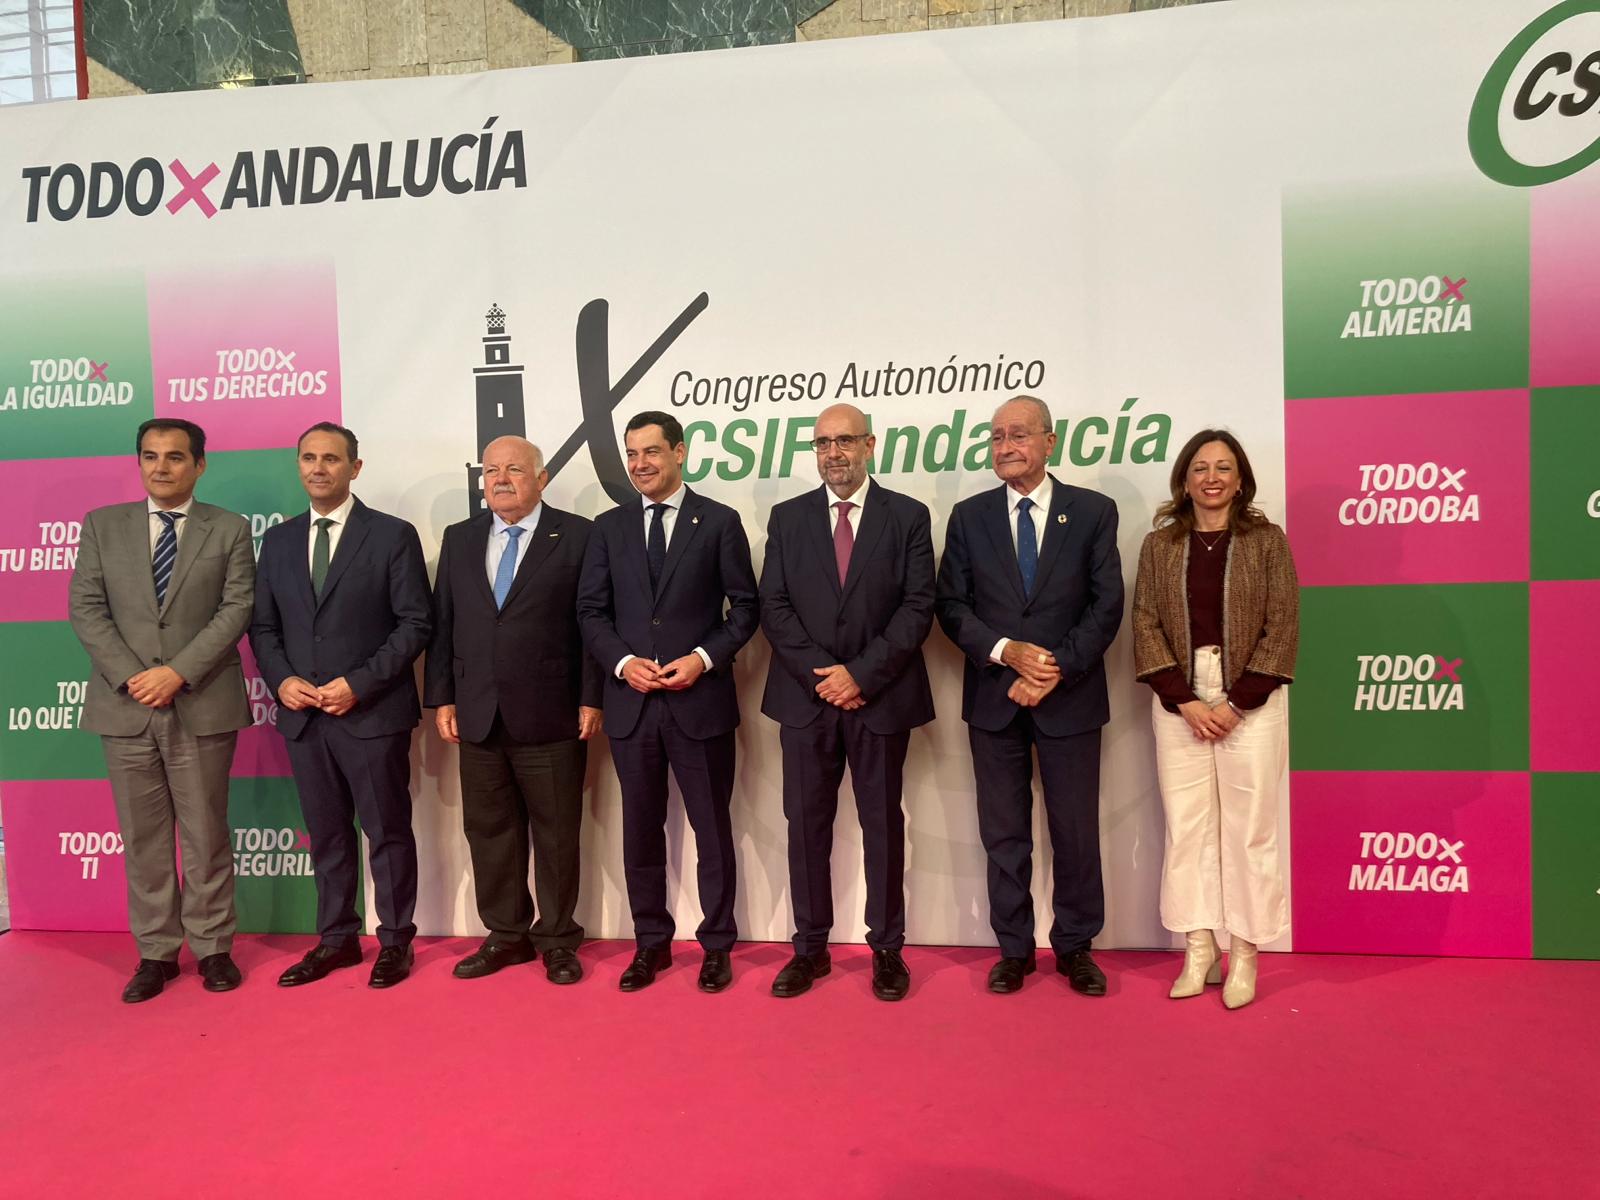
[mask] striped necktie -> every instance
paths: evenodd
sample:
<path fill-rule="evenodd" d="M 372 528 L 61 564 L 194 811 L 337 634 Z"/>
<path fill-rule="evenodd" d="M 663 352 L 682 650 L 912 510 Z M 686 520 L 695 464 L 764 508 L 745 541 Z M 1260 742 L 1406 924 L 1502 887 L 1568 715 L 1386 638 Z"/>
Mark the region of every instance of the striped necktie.
<path fill-rule="evenodd" d="M 178 549 L 176 527 L 177 521 L 185 515 L 177 512 L 156 511 L 154 515 L 160 519 L 163 526 L 157 538 L 152 558 L 154 585 L 158 608 L 164 604 Z"/>

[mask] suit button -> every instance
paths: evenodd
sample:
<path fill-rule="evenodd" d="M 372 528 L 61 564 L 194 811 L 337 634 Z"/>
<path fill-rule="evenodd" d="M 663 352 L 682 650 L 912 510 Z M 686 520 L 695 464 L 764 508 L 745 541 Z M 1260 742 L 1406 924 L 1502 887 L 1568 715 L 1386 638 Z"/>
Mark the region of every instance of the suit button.
<path fill-rule="evenodd" d="M 320 635 L 316 635 L 314 638 L 315 643 L 319 644 L 323 641 L 323 637 Z"/>
<path fill-rule="evenodd" d="M 166 629 L 168 626 L 165 621 L 160 621 L 157 626 L 161 629 Z"/>
<path fill-rule="evenodd" d="M 163 658 L 157 657 L 152 660 L 153 665 L 163 665 Z"/>
<path fill-rule="evenodd" d="M 652 626 L 659 626 L 661 623 L 661 618 L 657 617 L 652 619 Z"/>

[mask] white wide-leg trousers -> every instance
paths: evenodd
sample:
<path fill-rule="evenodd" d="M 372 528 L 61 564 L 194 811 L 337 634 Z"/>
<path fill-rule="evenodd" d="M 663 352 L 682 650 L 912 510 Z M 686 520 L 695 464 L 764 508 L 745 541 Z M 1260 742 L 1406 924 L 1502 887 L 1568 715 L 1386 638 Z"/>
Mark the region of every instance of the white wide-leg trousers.
<path fill-rule="evenodd" d="M 1278 842 L 1278 785 L 1287 756 L 1287 717 L 1285 689 L 1279 686 L 1261 708 L 1249 712 L 1225 739 L 1215 742 L 1199 741 L 1181 715 L 1165 712 L 1158 697 L 1152 699 L 1158 778 L 1167 825 L 1160 907 L 1163 926 L 1177 933 L 1213 929 L 1256 944 L 1271 942 L 1287 932 L 1289 921 Z M 1221 651 L 1215 645 L 1195 650 L 1194 690 L 1197 697 L 1213 706 L 1224 698 Z"/>

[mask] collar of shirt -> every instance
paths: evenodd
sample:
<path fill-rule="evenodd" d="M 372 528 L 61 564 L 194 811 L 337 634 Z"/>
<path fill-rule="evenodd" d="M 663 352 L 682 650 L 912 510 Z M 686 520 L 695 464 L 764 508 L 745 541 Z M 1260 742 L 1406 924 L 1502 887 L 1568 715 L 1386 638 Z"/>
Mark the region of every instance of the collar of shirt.
<path fill-rule="evenodd" d="M 315 521 L 322 517 L 326 517 L 332 520 L 336 526 L 341 527 L 348 522 L 349 517 L 355 503 L 355 497 L 352 492 L 337 508 L 326 514 L 319 513 L 312 509 L 308 512 L 312 529 L 314 532 L 316 528 Z"/>
<path fill-rule="evenodd" d="M 1040 484 L 1025 496 L 1007 485 L 1007 494 L 1008 514 L 1014 520 L 1019 502 L 1025 498 L 1030 499 L 1034 505 L 1033 513 L 1038 514 L 1039 520 L 1049 512 L 1052 496 L 1052 479 L 1047 472 Z"/>
<path fill-rule="evenodd" d="M 679 487 L 671 496 L 660 502 L 665 504 L 674 511 L 680 509 L 686 494 L 687 489 L 686 485 L 680 483 Z M 646 517 L 650 517 L 650 506 L 656 502 L 641 494 L 641 500 L 643 504 L 643 510 Z M 663 520 L 669 514 L 663 513 Z"/>
<path fill-rule="evenodd" d="M 169 509 L 163 509 L 151 498 L 147 498 L 147 512 L 150 517 L 162 512 L 174 512 L 187 516 L 196 501 L 192 495 L 184 503 Z"/>
<path fill-rule="evenodd" d="M 835 494 L 824 483 L 823 488 L 827 496 L 827 504 L 830 509 L 837 511 L 837 505 L 843 502 L 850 502 L 856 506 L 851 515 L 856 515 L 863 508 L 872 484 L 869 476 L 850 496 L 840 497 Z"/>
<path fill-rule="evenodd" d="M 498 537 L 513 524 L 520 526 L 530 537 L 536 529 L 542 513 L 542 501 L 535 505 L 534 509 L 518 522 L 513 523 L 507 522 L 497 513 L 493 514 L 491 534 Z"/>

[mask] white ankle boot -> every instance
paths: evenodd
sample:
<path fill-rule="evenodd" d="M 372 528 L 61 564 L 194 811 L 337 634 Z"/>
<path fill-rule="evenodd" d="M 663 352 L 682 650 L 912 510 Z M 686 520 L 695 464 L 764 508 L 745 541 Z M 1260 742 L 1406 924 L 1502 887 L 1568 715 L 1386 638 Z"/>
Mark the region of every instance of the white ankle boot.
<path fill-rule="evenodd" d="M 1221 955 L 1211 929 L 1187 932 L 1184 963 L 1182 971 L 1169 992 L 1170 998 L 1187 998 L 1202 994 L 1206 984 L 1221 983 Z"/>
<path fill-rule="evenodd" d="M 1223 993 L 1224 1005 L 1230 1009 L 1237 1009 L 1250 1003 L 1255 996 L 1257 978 L 1258 952 L 1256 945 L 1235 936 L 1231 941 L 1227 975 Z"/>

